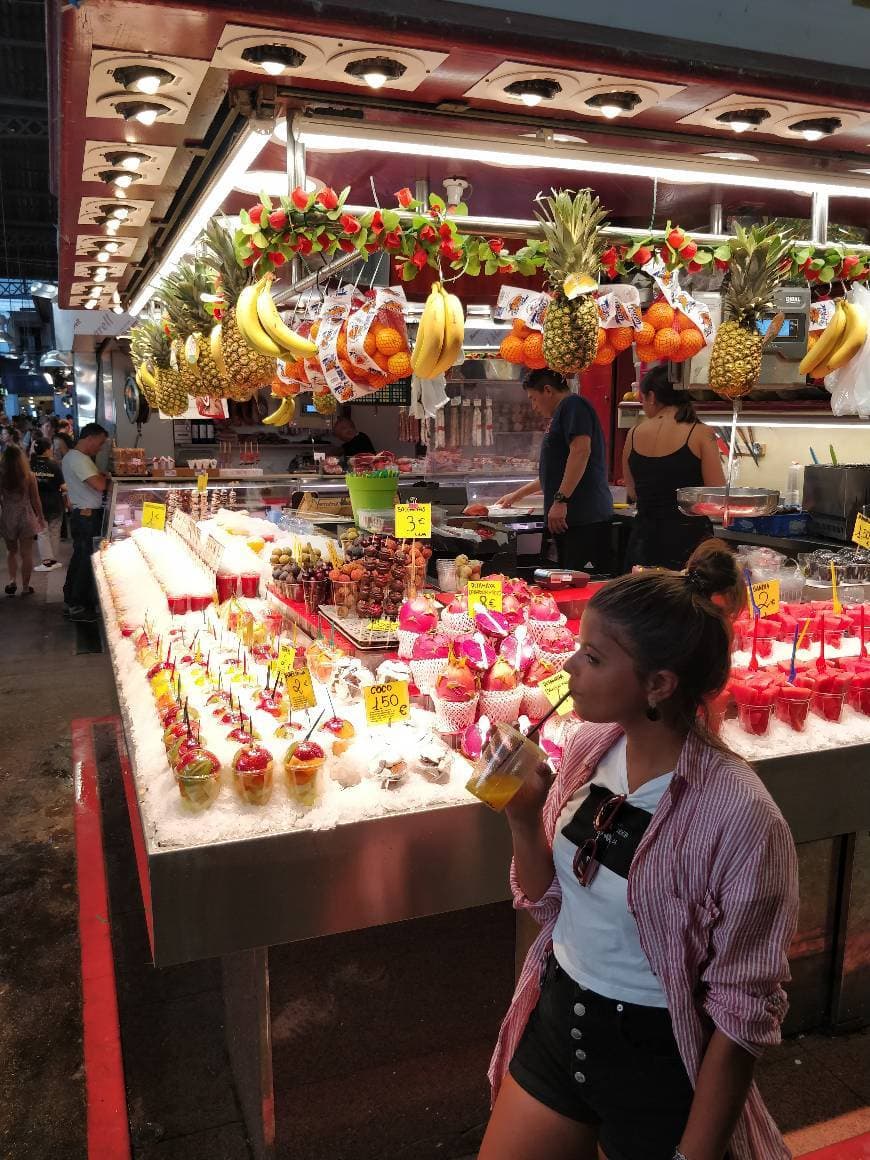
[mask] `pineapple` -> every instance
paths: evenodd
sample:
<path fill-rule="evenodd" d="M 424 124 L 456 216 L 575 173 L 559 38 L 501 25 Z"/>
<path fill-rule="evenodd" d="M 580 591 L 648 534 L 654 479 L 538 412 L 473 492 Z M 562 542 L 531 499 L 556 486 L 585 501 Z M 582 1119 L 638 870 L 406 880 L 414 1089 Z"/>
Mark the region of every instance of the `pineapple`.
<path fill-rule="evenodd" d="M 763 339 L 756 326 L 759 313 L 771 308 L 773 293 L 783 280 L 780 266 L 791 244 L 791 235 L 780 230 L 776 223 L 744 230 L 738 224 L 732 250 L 728 287 L 724 297 L 724 320 L 717 330 L 710 356 L 709 371 L 709 385 L 720 396 L 731 399 L 740 398 L 750 392 L 760 379 Z"/>
<path fill-rule="evenodd" d="M 149 381 L 155 370 L 151 345 L 145 323 L 132 328 L 130 338 L 130 354 L 137 372 L 137 380 L 148 403 L 153 410 L 157 405 L 157 399 L 156 390 L 148 385 L 138 374 L 139 368 L 144 367 L 149 373 Z"/>
<path fill-rule="evenodd" d="M 171 417 L 183 414 L 188 405 L 188 392 L 182 384 L 180 374 L 171 368 L 171 343 L 164 324 L 155 320 L 145 320 L 134 329 L 130 352 L 134 358 L 145 363 L 157 380 L 157 387 L 153 404 L 163 413 Z M 146 395 L 150 404 L 151 399 Z"/>
<path fill-rule="evenodd" d="M 590 366 L 597 351 L 599 316 L 596 300 L 591 291 L 597 287 L 600 258 L 603 248 L 598 232 L 606 213 L 588 188 L 581 191 L 552 191 L 552 196 L 538 196 L 537 201 L 542 210 L 537 214 L 548 246 L 547 273 L 554 296 L 547 309 L 543 333 L 543 356 L 549 366 L 563 375 L 575 374 Z"/>
<path fill-rule="evenodd" d="M 214 362 L 208 336 L 215 323 L 206 306 L 202 296 L 213 292 L 213 280 L 209 271 L 201 264 L 184 261 L 165 280 L 159 292 L 174 331 L 179 335 L 176 357 L 181 368 L 182 379 L 188 382 L 190 393 L 219 397 L 227 394 L 227 381 Z M 188 353 L 195 353 L 194 363 L 189 362 Z"/>
<path fill-rule="evenodd" d="M 261 388 L 269 385 L 277 372 L 276 361 L 252 349 L 244 339 L 235 321 L 235 304 L 241 291 L 249 283 L 249 271 L 239 265 L 235 255 L 233 237 L 227 228 L 216 220 L 211 220 L 204 235 L 205 251 L 203 262 L 213 273 L 225 300 L 225 307 L 222 322 L 221 347 L 227 374 L 228 384 L 224 392 L 227 397 L 239 402 L 244 402 L 256 395 Z"/>

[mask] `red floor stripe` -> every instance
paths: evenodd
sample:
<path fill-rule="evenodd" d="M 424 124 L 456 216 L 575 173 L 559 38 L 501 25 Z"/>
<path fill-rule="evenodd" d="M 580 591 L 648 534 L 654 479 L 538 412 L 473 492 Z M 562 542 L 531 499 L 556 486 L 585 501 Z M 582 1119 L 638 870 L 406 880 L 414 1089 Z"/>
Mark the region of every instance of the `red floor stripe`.
<path fill-rule="evenodd" d="M 127 1160 L 131 1157 L 109 913 L 96 768 L 91 719 L 77 719 L 72 722 L 72 751 L 75 798 L 75 828 L 83 1006 L 83 1049 L 86 1087 L 88 1156 L 95 1160 Z"/>
<path fill-rule="evenodd" d="M 145 918 L 152 954 L 154 953 L 154 946 L 151 892 L 147 858 L 141 822 L 139 815 L 138 799 L 120 720 L 112 717 L 115 728 L 118 754 L 128 812 L 130 819 L 132 839 L 143 901 Z"/>
<path fill-rule="evenodd" d="M 829 1146 L 823 1149 L 804 1156 L 802 1160 L 870 1160 L 870 1133 L 853 1139 Z"/>

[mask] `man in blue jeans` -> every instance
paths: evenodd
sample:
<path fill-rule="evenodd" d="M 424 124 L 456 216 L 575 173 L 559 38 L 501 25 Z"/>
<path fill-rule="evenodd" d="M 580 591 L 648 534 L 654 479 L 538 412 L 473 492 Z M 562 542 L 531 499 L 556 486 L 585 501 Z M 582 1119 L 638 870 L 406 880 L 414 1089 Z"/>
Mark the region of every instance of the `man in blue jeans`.
<path fill-rule="evenodd" d="M 65 454 L 61 465 L 71 508 L 70 524 L 73 550 L 64 587 L 64 597 L 70 621 L 95 622 L 97 597 L 92 564 L 93 540 L 102 533 L 104 497 L 110 477 L 99 471 L 94 460 L 108 437 L 107 431 L 96 422 L 83 426 L 74 448 Z"/>
<path fill-rule="evenodd" d="M 611 571 L 611 522 L 613 507 L 608 481 L 604 435 L 595 410 L 587 400 L 572 391 L 562 375 L 548 369 L 530 372 L 523 384 L 533 410 L 551 421 L 540 450 L 539 481 L 527 484 L 503 497 L 499 504 L 508 508 L 530 494 L 543 492 L 547 527 L 556 544 L 559 566 L 566 569 L 605 572 Z"/>

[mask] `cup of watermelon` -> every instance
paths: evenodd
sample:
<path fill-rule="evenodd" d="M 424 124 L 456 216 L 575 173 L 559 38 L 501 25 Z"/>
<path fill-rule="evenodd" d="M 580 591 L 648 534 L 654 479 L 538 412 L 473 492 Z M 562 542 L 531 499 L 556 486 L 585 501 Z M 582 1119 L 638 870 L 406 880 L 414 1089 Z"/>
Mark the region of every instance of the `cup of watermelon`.
<path fill-rule="evenodd" d="M 764 736 L 768 731 L 779 684 L 773 675 L 761 674 L 754 674 L 732 683 L 731 690 L 738 709 L 738 721 L 741 728 L 748 734 L 754 736 Z"/>
<path fill-rule="evenodd" d="M 810 702 L 813 695 L 813 690 L 807 687 L 796 684 L 786 683 L 779 687 L 775 699 L 775 713 L 776 719 L 782 721 L 794 731 L 801 732 L 805 729 L 810 707 Z"/>

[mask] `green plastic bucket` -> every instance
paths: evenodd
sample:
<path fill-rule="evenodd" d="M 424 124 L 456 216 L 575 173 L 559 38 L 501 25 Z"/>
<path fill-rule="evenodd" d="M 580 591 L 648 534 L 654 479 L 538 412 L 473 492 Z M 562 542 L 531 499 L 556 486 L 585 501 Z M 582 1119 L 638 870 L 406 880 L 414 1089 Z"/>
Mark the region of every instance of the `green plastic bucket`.
<path fill-rule="evenodd" d="M 345 478 L 355 519 L 358 511 L 365 510 L 385 510 L 394 506 L 398 488 L 398 475 L 369 477 L 347 474 Z"/>

